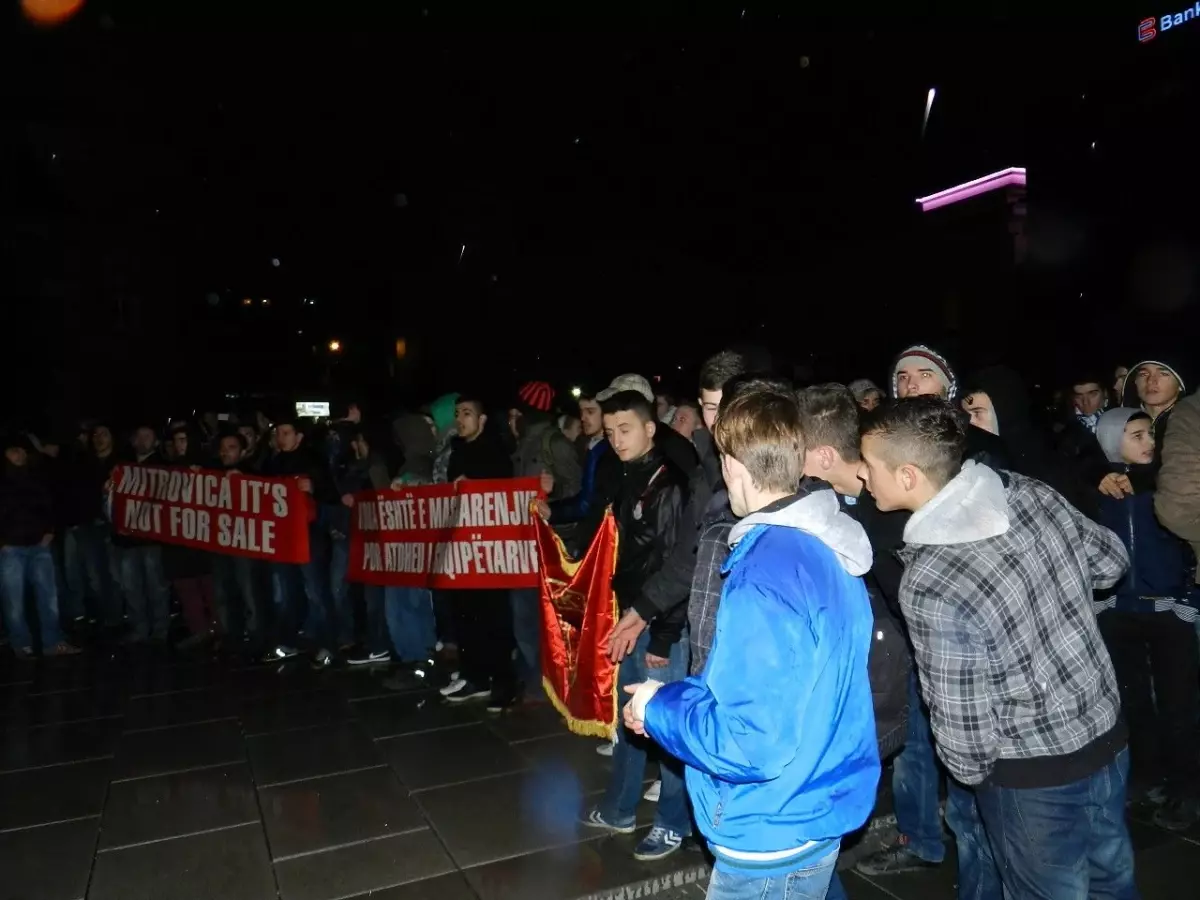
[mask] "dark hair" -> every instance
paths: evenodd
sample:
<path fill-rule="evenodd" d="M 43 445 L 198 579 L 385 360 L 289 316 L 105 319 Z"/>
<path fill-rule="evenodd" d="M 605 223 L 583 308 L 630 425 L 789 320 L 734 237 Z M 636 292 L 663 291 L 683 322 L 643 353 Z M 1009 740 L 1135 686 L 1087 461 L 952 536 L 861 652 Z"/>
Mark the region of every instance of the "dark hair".
<path fill-rule="evenodd" d="M 699 404 L 696 400 L 688 398 L 682 398 L 676 404 L 677 411 L 685 408 L 690 409 L 695 412 L 698 417 L 703 413 Z"/>
<path fill-rule="evenodd" d="M 960 470 L 966 446 L 968 417 L 955 403 L 932 396 L 919 396 L 911 398 L 890 401 L 865 414 L 861 433 L 880 437 L 882 441 L 880 456 L 891 470 L 906 464 L 917 466 L 939 488 L 949 482 Z"/>
<path fill-rule="evenodd" d="M 732 378 L 746 372 L 749 367 L 745 358 L 741 353 L 730 350 L 725 350 L 707 359 L 700 370 L 699 385 L 701 391 L 712 391 L 723 390 L 727 382 Z"/>
<path fill-rule="evenodd" d="M 230 438 L 237 440 L 242 451 L 248 450 L 248 443 L 244 435 L 240 431 L 232 430 L 223 430 L 218 434 L 217 444 L 219 448 L 221 442 Z"/>
<path fill-rule="evenodd" d="M 594 392 L 586 391 L 581 393 L 577 399 L 576 397 L 577 402 L 596 402 L 596 393 Z"/>
<path fill-rule="evenodd" d="M 720 411 L 713 429 L 714 442 L 722 455 L 735 459 L 745 467 L 755 486 L 763 490 L 794 492 L 799 484 L 804 464 L 805 443 L 794 391 L 786 382 L 781 386 L 771 385 L 757 389 L 740 391 L 727 403 L 728 393 L 723 395 Z"/>
<path fill-rule="evenodd" d="M 603 415 L 610 415 L 620 412 L 634 412 L 642 422 L 651 422 L 656 420 L 656 415 L 651 403 L 640 391 L 627 390 L 620 391 L 601 402 L 601 410 Z"/>
<path fill-rule="evenodd" d="M 859 406 L 850 390 L 840 383 L 825 383 L 811 386 L 796 392 L 806 447 L 810 449 L 820 446 L 831 446 L 845 462 L 857 462 L 860 458 Z"/>
<path fill-rule="evenodd" d="M 290 426 L 298 432 L 303 432 L 304 428 L 300 418 L 293 411 L 277 417 L 274 421 L 273 425 L 277 429 L 281 426 Z"/>
<path fill-rule="evenodd" d="M 465 392 L 459 394 L 455 402 L 455 406 L 466 404 L 471 404 L 475 408 L 477 415 L 485 415 L 487 407 L 480 394 L 469 392 Z"/>

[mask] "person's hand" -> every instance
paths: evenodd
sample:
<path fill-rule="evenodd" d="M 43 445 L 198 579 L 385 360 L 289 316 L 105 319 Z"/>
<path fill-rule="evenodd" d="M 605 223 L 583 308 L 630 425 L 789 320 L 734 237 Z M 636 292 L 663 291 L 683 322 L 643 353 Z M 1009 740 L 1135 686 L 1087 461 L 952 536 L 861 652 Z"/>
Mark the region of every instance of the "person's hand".
<path fill-rule="evenodd" d="M 618 663 L 631 653 L 647 623 L 636 610 L 630 608 L 624 613 L 611 634 L 608 644 L 608 654 L 611 662 Z"/>
<path fill-rule="evenodd" d="M 546 495 L 550 495 L 554 489 L 555 481 L 553 473 L 546 471 L 542 471 L 540 478 L 540 485 L 542 490 Z"/>
<path fill-rule="evenodd" d="M 1116 473 L 1110 473 L 1103 478 L 1099 485 L 1100 492 L 1111 498 L 1119 500 L 1134 493 L 1131 483 L 1127 475 Z"/>
<path fill-rule="evenodd" d="M 636 717 L 633 700 L 631 699 L 623 706 L 623 721 L 626 728 L 639 735 L 645 736 L 645 725 L 644 720 Z M 635 694 L 641 685 L 639 684 L 625 686 L 625 692 L 631 695 Z"/>
<path fill-rule="evenodd" d="M 298 480 L 298 486 L 301 491 L 305 493 L 312 494 L 313 488 L 312 480 L 307 477 L 300 477 Z"/>
<path fill-rule="evenodd" d="M 667 666 L 669 662 L 669 658 L 659 657 L 648 652 L 645 656 L 645 663 L 648 668 L 662 668 Z"/>
<path fill-rule="evenodd" d="M 342 496 L 341 499 L 342 504 L 347 507 L 352 508 L 355 502 L 354 497 L 352 494 L 347 493 Z"/>
<path fill-rule="evenodd" d="M 453 483 L 457 484 L 463 481 L 468 477 L 464 474 L 456 477 Z"/>
<path fill-rule="evenodd" d="M 44 535 L 40 542 L 42 547 L 49 547 L 53 543 L 54 537 L 53 533 L 49 533 Z"/>
<path fill-rule="evenodd" d="M 551 515 L 551 511 L 548 503 L 542 499 L 538 499 L 536 502 L 536 509 L 538 514 L 542 519 L 543 521 L 548 522 Z"/>

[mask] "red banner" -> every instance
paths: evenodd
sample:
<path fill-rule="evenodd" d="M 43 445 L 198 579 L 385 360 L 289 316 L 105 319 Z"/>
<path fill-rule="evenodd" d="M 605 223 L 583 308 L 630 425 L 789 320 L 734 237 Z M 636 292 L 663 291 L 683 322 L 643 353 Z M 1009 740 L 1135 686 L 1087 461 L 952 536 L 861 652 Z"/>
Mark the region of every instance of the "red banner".
<path fill-rule="evenodd" d="M 310 498 L 299 489 L 297 478 L 268 478 L 232 472 L 129 464 L 115 467 L 112 472 L 111 517 L 114 527 L 120 534 L 224 554 L 256 558 L 282 563 L 304 563 L 309 561 L 308 525 Z"/>
<path fill-rule="evenodd" d="M 355 495 L 351 533 L 349 580 L 376 585 L 460 589 L 536 587 L 538 583 L 538 554 L 531 503 L 539 497 L 540 485 L 537 478 L 464 480 L 454 483 L 361 492 Z"/>
<path fill-rule="evenodd" d="M 613 738 L 618 716 L 617 669 L 607 656 L 607 645 L 618 618 L 617 602 L 611 583 L 617 556 L 617 528 L 610 509 L 582 560 L 571 560 L 556 533 L 539 519 L 537 523 L 537 540 L 542 559 L 541 582 L 542 624 L 541 653 L 543 682 L 548 696 L 571 730 L 577 734 Z"/>

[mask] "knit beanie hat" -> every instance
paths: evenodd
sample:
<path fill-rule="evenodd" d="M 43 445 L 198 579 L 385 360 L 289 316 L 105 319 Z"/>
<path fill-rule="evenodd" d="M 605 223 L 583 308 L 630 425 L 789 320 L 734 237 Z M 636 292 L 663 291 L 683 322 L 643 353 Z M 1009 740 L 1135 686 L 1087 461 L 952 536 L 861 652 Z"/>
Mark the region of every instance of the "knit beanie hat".
<path fill-rule="evenodd" d="M 892 368 L 891 385 L 893 398 L 898 396 L 897 374 L 903 368 L 910 366 L 932 370 L 946 392 L 947 399 L 954 400 L 957 392 L 957 383 L 953 371 L 944 357 L 925 345 L 912 345 L 901 353 Z"/>
<path fill-rule="evenodd" d="M 521 386 L 517 394 L 520 403 L 532 410 L 545 413 L 549 412 L 552 408 L 555 395 L 555 391 L 549 383 L 542 381 L 530 381 Z"/>

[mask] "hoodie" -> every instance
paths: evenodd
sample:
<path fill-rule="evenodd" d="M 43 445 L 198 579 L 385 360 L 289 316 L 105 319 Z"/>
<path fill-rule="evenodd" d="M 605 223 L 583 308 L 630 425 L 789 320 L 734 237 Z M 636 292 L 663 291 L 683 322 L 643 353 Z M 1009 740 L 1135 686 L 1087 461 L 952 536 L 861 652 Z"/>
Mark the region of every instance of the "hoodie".
<path fill-rule="evenodd" d="M 880 769 L 868 671 L 873 616 L 861 576 L 872 567 L 871 545 L 861 527 L 841 511 L 832 490 L 818 490 L 801 497 L 786 498 L 741 520 L 730 529 L 731 552 L 724 565 L 726 578 L 716 619 L 716 635 L 703 673 L 672 684 L 644 686 L 632 700 L 651 738 L 687 765 L 686 779 L 698 826 L 710 843 L 718 869 L 769 875 L 791 871 L 835 851 L 841 837 L 861 826 L 874 806 Z"/>
<path fill-rule="evenodd" d="M 1089 519 L 1042 482 L 967 461 L 960 472 L 910 518 L 905 528 L 900 600 L 914 650 L 938 754 L 958 782 L 1020 788 L 1062 786 L 1086 777 L 1108 764 L 1125 745 L 1116 677 L 1092 609 L 1092 592 L 1113 586 L 1129 564 L 1127 554 L 1116 534 Z"/>
<path fill-rule="evenodd" d="M 435 483 L 447 482 L 447 469 L 452 449 L 452 442 L 456 434 L 454 418 L 455 409 L 459 395 L 458 393 L 451 393 L 440 396 L 430 404 L 429 411 L 434 424 L 436 439 L 434 454 L 433 479 Z"/>
<path fill-rule="evenodd" d="M 398 416 L 392 423 L 392 433 L 393 441 L 403 454 L 403 461 L 396 475 L 395 483 L 399 485 L 420 485 L 433 483 L 434 477 L 434 465 L 438 439 L 428 420 L 422 415 L 409 413 Z"/>
<path fill-rule="evenodd" d="M 1157 359 L 1144 359 L 1129 368 L 1129 373 L 1125 380 L 1121 406 L 1129 408 L 1144 409 L 1138 395 L 1136 381 L 1136 373 L 1143 365 L 1157 365 L 1169 370 L 1176 378 L 1180 385 L 1180 390 L 1176 403 L 1153 418 L 1153 429 L 1155 440 L 1155 453 L 1153 466 L 1156 473 L 1162 464 L 1162 450 L 1170 417 L 1175 407 L 1185 396 L 1189 388 L 1195 386 L 1186 380 L 1182 367 L 1175 363 L 1170 363 Z"/>

